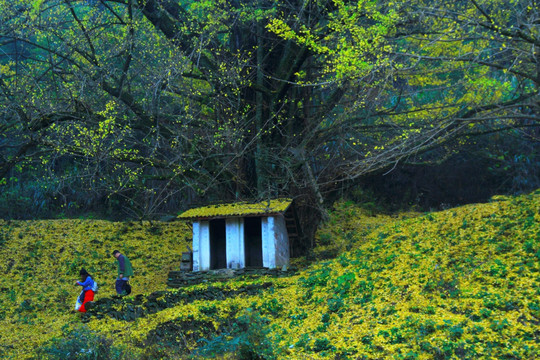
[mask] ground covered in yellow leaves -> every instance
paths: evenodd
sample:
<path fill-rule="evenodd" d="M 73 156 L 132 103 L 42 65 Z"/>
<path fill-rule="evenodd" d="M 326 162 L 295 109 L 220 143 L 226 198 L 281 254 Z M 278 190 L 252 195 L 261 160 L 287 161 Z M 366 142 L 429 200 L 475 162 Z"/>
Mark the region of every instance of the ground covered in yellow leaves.
<path fill-rule="evenodd" d="M 114 283 L 117 271 L 115 259 L 110 255 L 115 248 L 128 255 L 137 273 L 132 282 L 134 294 L 166 289 L 167 272 L 180 262 L 181 251 L 186 251 L 191 231 L 185 223 L 180 222 L 151 224 L 147 222 L 121 223 L 91 220 L 4 221 L 0 221 L 0 358 L 11 357 L 18 359 L 30 357 L 38 346 L 47 340 L 61 335 L 72 324 L 80 323 L 79 315 L 72 312 L 81 287 L 73 285 L 79 276 L 79 270 L 83 267 L 95 278 L 100 287 L 98 297 L 109 297 L 115 294 Z"/>
<path fill-rule="evenodd" d="M 115 224 L 81 221 L 77 227 L 73 221 L 58 222 L 2 223 L 1 275 L 2 279 L 2 311 L 0 325 L 0 356 L 18 358 L 27 357 L 60 358 L 77 353 L 78 358 L 154 359 L 159 358 L 329 359 L 536 359 L 540 356 L 540 191 L 516 197 L 497 197 L 487 204 L 474 204 L 408 218 L 369 217 L 351 203 L 337 203 L 329 221 L 318 232 L 316 254 L 329 259 L 315 263 L 290 277 L 240 278 L 226 282 L 198 284 L 180 289 L 164 290 L 167 269 L 178 265 L 178 254 L 184 250 L 188 231 L 179 223 L 161 225 L 159 235 L 138 224 Z M 89 316 L 82 319 L 67 312 L 77 293 L 71 284 L 84 260 L 89 258 L 87 268 L 99 278 L 114 279 L 114 264 L 108 255 L 112 247 L 126 247 L 135 268 L 142 272 L 133 286 L 148 289 L 121 300 L 106 299 L 112 294 L 112 288 L 98 294 L 102 299 Z"/>

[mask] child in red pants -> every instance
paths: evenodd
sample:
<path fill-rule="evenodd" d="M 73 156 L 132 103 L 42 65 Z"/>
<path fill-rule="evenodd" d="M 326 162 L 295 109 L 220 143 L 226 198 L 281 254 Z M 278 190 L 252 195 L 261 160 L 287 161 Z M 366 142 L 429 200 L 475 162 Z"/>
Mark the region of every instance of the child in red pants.
<path fill-rule="evenodd" d="M 78 309 L 76 308 L 79 312 L 86 312 L 86 308 L 85 305 L 89 302 L 94 301 L 94 291 L 92 290 L 94 286 L 94 281 L 88 272 L 84 268 L 80 270 L 81 280 L 76 282 L 76 285 L 82 286 L 83 288 L 78 300 L 78 303 L 81 303 L 81 305 Z"/>

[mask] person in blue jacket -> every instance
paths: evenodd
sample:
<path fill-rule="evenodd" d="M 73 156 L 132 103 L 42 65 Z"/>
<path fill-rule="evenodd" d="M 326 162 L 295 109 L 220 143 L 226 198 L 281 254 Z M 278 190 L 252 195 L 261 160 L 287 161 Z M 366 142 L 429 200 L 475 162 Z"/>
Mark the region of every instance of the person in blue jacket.
<path fill-rule="evenodd" d="M 94 286 L 94 280 L 86 270 L 83 267 L 80 271 L 80 281 L 78 281 L 74 284 L 77 285 L 82 286 L 82 291 L 79 297 L 80 304 L 82 304 L 78 310 L 80 312 L 86 312 L 86 304 L 93 301 L 95 294 L 93 290 Z"/>

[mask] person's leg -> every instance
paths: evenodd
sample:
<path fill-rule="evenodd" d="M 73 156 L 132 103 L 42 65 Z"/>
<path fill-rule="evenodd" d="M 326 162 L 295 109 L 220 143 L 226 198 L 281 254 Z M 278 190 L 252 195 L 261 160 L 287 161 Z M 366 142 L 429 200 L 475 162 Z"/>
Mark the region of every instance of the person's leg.
<path fill-rule="evenodd" d="M 84 300 L 85 292 L 83 291 L 82 290 L 78 298 L 81 304 L 85 301 Z"/>
<path fill-rule="evenodd" d="M 124 282 L 123 281 L 122 279 L 117 278 L 116 281 L 115 286 L 117 295 L 122 295 Z"/>
<path fill-rule="evenodd" d="M 124 277 L 121 279 L 117 278 L 116 281 L 115 286 L 117 294 L 117 295 L 122 296 L 126 295 L 125 288 L 126 285 L 129 280 L 129 278 L 128 277 Z"/>
<path fill-rule="evenodd" d="M 82 304 L 79 310 L 81 312 L 86 312 L 86 309 L 85 304 L 89 302 L 94 300 L 94 293 L 92 290 L 88 290 L 84 292 L 84 299 Z"/>
<path fill-rule="evenodd" d="M 79 311 L 81 307 L 84 300 L 84 290 L 77 296 L 77 300 L 75 306 L 75 311 Z"/>
<path fill-rule="evenodd" d="M 127 295 L 126 287 L 128 283 L 129 279 L 128 277 L 124 277 L 120 280 L 122 280 L 122 294 L 123 296 Z"/>
<path fill-rule="evenodd" d="M 131 289 L 129 283 L 128 285 L 129 278 L 123 278 L 124 282 L 123 287 L 123 294 L 125 295 L 129 295 L 131 293 Z"/>

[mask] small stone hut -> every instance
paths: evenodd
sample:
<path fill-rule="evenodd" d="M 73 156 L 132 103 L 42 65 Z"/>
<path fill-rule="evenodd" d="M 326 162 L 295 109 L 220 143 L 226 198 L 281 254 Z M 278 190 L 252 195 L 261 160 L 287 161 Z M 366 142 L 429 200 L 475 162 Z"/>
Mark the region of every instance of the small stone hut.
<path fill-rule="evenodd" d="M 227 268 L 236 269 L 250 267 L 280 268 L 289 265 L 291 237 L 296 237 L 298 233 L 298 226 L 295 217 L 291 199 L 275 199 L 257 203 L 251 203 L 243 202 L 219 205 L 214 205 L 190 209 L 177 217 L 181 219 L 189 219 L 193 221 L 193 271 L 202 271 Z"/>

